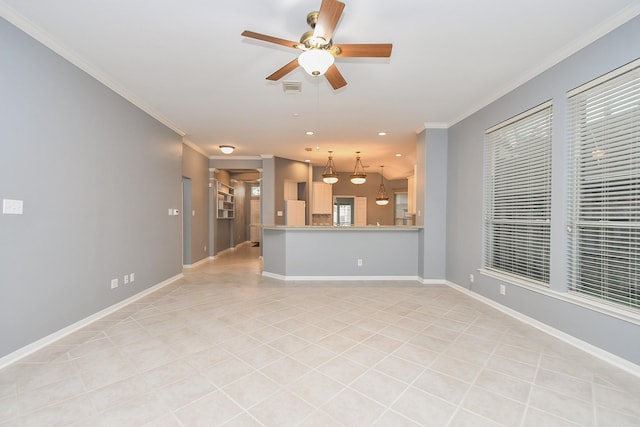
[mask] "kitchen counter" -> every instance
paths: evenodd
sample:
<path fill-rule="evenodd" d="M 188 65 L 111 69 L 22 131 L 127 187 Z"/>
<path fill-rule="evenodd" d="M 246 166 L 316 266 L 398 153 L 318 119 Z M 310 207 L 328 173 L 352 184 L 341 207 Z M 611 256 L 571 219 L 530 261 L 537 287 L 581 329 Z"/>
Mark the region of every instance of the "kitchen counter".
<path fill-rule="evenodd" d="M 378 225 L 361 226 L 284 226 L 276 225 L 274 226 L 263 226 L 263 229 L 269 229 L 280 230 L 284 229 L 291 230 L 318 231 L 352 230 L 364 230 L 368 231 L 379 230 L 392 230 L 396 231 L 401 230 L 412 231 L 424 228 L 420 226 L 408 226 L 400 225 L 396 226 L 390 225 L 383 225 L 377 226 Z"/>
<path fill-rule="evenodd" d="M 263 226 L 263 251 L 264 267 L 263 275 L 284 280 L 418 280 L 418 243 L 424 228 L 417 226 L 362 226 L 358 227 L 318 226 Z"/>

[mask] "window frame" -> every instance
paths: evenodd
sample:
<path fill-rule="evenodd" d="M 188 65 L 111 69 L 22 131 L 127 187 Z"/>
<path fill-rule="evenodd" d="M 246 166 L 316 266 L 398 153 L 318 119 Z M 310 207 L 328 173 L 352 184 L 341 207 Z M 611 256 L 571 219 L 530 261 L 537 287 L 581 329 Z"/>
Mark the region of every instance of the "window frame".
<path fill-rule="evenodd" d="M 493 275 L 504 276 L 511 282 L 549 288 L 550 275 L 552 163 L 553 102 L 547 101 L 485 130 L 484 155 L 484 193 L 483 232 L 484 238 L 483 271 Z"/>
<path fill-rule="evenodd" d="M 640 200 L 640 109 L 640 60 L 636 60 L 567 93 L 568 103 L 568 199 L 566 220 L 567 226 L 567 277 L 568 293 L 574 297 L 635 315 L 640 314 Z M 624 256 L 625 247 L 628 251 L 628 260 Z"/>

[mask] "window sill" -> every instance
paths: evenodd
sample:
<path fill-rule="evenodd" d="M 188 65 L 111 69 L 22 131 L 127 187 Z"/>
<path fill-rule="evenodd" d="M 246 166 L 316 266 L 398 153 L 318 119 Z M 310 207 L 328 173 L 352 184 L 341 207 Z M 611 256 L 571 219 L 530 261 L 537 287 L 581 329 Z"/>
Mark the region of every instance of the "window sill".
<path fill-rule="evenodd" d="M 524 280 L 520 280 L 512 276 L 494 271 L 483 269 L 479 269 L 480 274 L 541 294 L 560 300 L 622 320 L 633 324 L 640 325 L 640 312 L 636 312 L 631 309 L 628 310 L 594 300 L 586 296 L 567 292 L 561 292 L 553 290 L 548 287 L 540 285 Z"/>

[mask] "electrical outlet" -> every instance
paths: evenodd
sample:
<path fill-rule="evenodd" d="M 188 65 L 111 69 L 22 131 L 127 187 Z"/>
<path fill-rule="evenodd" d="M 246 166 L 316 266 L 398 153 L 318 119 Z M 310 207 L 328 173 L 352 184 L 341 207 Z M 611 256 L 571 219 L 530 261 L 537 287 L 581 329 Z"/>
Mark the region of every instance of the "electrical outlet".
<path fill-rule="evenodd" d="M 118 279 L 116 278 L 111 280 L 111 289 L 114 289 L 118 287 L 119 286 L 118 281 Z"/>
<path fill-rule="evenodd" d="M 132 272 L 129 276 L 129 280 L 130 282 L 134 282 L 135 278 L 134 272 L 133 274 Z"/>
<path fill-rule="evenodd" d="M 474 283 L 474 276 L 473 274 L 469 274 L 469 281 L 470 283 Z"/>
<path fill-rule="evenodd" d="M 128 275 L 124 275 L 123 284 L 128 284 L 129 282 L 129 277 Z"/>
<path fill-rule="evenodd" d="M 506 286 L 504 285 L 500 285 L 500 294 L 502 295 L 506 295 Z"/>
<path fill-rule="evenodd" d="M 357 266 L 359 267 L 363 266 L 363 260 L 361 259 L 357 259 Z"/>

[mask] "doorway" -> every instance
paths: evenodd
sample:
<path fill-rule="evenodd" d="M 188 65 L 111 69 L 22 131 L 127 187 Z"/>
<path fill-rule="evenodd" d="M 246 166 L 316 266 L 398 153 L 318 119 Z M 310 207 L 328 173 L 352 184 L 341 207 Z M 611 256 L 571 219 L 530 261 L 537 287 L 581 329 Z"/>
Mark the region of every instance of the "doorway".
<path fill-rule="evenodd" d="M 355 216 L 354 201 L 354 197 L 340 197 L 336 196 L 334 199 L 333 216 L 333 226 L 350 226 L 354 224 Z"/>

